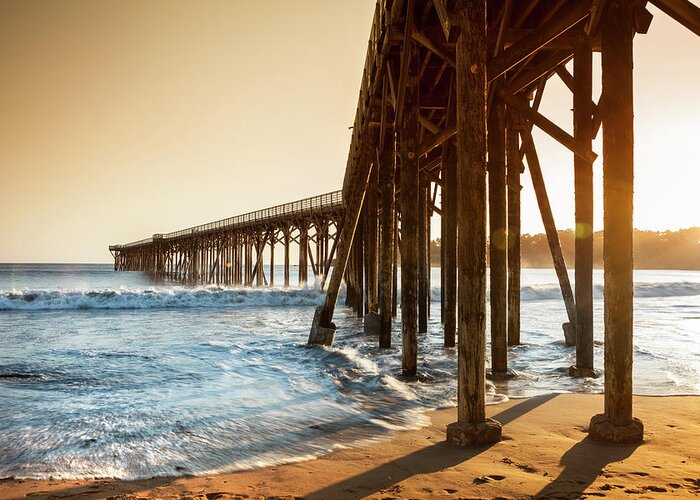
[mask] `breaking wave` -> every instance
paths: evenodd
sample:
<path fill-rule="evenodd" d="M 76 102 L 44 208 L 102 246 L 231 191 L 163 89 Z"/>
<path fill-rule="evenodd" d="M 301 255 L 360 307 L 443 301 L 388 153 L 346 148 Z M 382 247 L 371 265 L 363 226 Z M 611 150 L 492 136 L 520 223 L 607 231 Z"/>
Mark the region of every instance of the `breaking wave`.
<path fill-rule="evenodd" d="M 0 292 L 0 311 L 17 310 L 63 310 L 86 309 L 151 309 L 174 308 L 215 308 L 265 306 L 313 306 L 321 303 L 324 294 L 320 290 L 312 288 L 297 289 L 231 288 L 216 286 L 194 288 L 170 287 L 151 289 L 138 289 L 116 288 L 80 290 L 29 290 Z"/>
<path fill-rule="evenodd" d="M 191 288 L 174 286 L 149 289 L 112 288 L 83 290 L 79 289 L 67 290 L 16 290 L 0 292 L 0 311 L 18 310 L 120 309 L 215 308 L 267 306 L 312 306 L 319 305 L 323 299 L 324 292 L 316 288 L 291 289 L 271 288 L 240 288 L 213 286 Z M 635 296 L 639 298 L 693 296 L 700 295 L 700 282 L 677 282 L 675 283 L 637 283 L 634 288 Z M 562 298 L 558 284 L 545 284 L 521 287 L 521 300 L 557 300 Z M 431 288 L 432 301 L 440 301 L 440 286 Z M 602 298 L 604 288 L 598 284 L 594 289 L 594 299 Z"/>
<path fill-rule="evenodd" d="M 693 296 L 700 295 L 700 283 L 696 282 L 671 282 L 659 283 L 650 282 L 646 283 L 635 283 L 634 290 L 635 297 L 641 298 L 660 297 L 672 297 Z M 525 301 L 548 300 L 561 300 L 562 297 L 559 285 L 555 283 L 549 283 L 545 284 L 524 286 L 521 289 L 521 300 Z M 433 286 L 431 290 L 431 298 L 433 302 L 440 302 L 440 286 Z M 596 285 L 594 288 L 594 299 L 600 299 L 603 297 L 603 285 Z"/>
<path fill-rule="evenodd" d="M 641 298 L 670 297 L 693 296 L 700 295 L 700 283 L 692 282 L 657 283 L 650 282 L 648 283 L 636 283 L 634 287 L 634 297 Z M 548 300 L 561 299 L 561 292 L 558 284 L 545 284 L 543 285 L 526 286 L 521 289 L 521 296 L 522 300 Z M 603 285 L 596 285 L 594 288 L 594 298 L 599 299 L 603 296 Z"/>

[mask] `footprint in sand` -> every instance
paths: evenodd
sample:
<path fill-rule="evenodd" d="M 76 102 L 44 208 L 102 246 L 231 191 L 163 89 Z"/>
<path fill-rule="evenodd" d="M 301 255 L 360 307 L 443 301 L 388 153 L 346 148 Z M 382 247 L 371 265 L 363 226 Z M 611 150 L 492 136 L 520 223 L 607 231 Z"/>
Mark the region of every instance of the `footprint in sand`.
<path fill-rule="evenodd" d="M 650 485 L 652 486 L 644 486 L 641 488 L 647 491 L 659 493 L 664 493 L 668 491 L 667 489 L 663 487 L 656 486 Z"/>
<path fill-rule="evenodd" d="M 488 475 L 484 476 L 481 476 L 474 479 L 473 482 L 475 484 L 482 484 L 491 482 L 504 480 L 507 476 L 497 475 Z"/>
<path fill-rule="evenodd" d="M 500 461 L 503 463 L 514 466 L 525 472 L 530 473 L 535 473 L 539 472 L 536 468 L 527 464 L 519 463 L 515 462 L 510 459 L 506 457 L 505 457 Z"/>
<path fill-rule="evenodd" d="M 615 485 L 607 483 L 603 485 L 598 488 L 605 491 L 609 491 L 612 490 L 616 488 L 621 489 L 625 488 L 625 486 L 621 485 Z"/>

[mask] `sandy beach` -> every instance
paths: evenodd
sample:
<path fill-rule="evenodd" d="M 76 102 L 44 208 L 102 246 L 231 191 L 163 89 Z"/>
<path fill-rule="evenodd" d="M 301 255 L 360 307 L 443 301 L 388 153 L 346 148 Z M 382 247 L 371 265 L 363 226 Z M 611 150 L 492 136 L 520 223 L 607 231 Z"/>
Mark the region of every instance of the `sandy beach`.
<path fill-rule="evenodd" d="M 697 497 L 700 490 L 700 396 L 635 397 L 635 414 L 645 422 L 645 443 L 638 445 L 602 445 L 587 438 L 586 429 L 590 416 L 602 410 L 602 395 L 560 394 L 515 400 L 488 408 L 489 415 L 504 424 L 504 440 L 490 447 L 459 449 L 445 443 L 445 426 L 455 420 L 456 409 L 431 412 L 431 425 L 419 430 L 401 432 L 387 440 L 363 447 L 341 450 L 318 459 L 279 466 L 212 476 L 163 478 L 135 481 L 105 480 L 60 481 L 44 480 L 5 480 L 0 483 L 0 498 L 121 498 L 187 498 L 214 499 L 241 498 L 372 499 L 425 498 L 571 498 L 600 497 L 621 498 Z"/>

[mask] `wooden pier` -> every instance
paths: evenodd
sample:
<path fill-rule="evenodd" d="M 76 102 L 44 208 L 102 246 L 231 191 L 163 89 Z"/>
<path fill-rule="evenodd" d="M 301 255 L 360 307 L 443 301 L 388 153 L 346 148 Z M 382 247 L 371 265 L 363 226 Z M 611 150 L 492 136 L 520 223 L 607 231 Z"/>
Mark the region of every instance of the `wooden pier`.
<path fill-rule="evenodd" d="M 441 315 L 445 347 L 458 347 L 458 421 L 447 427 L 447 440 L 458 445 L 488 444 L 501 439 L 501 424 L 485 417 L 487 295 L 490 300 L 490 366 L 493 377 L 508 377 L 508 347 L 520 343 L 520 280 L 521 174 L 531 177 L 566 309 L 562 337 L 577 353 L 571 376 L 596 377 L 593 361 L 593 164 L 598 157 L 591 146 L 602 127 L 604 238 L 605 412 L 592 418 L 588 432 L 596 439 L 617 442 L 642 441 L 644 428 L 632 409 L 633 258 L 632 243 L 634 149 L 632 48 L 635 35 L 646 33 L 653 19 L 644 0 L 378 0 L 373 18 L 342 191 L 342 203 L 322 202 L 307 213 L 282 213 L 245 222 L 230 219 L 113 248 L 116 269 L 149 270 L 190 282 L 260 285 L 266 282 L 261 256 L 265 245 L 295 240 L 301 247 L 300 279 L 310 260 L 315 273 L 325 276 L 335 255 L 324 303 L 315 312 L 308 344 L 332 344 L 336 327 L 332 320 L 342 280 L 347 284 L 346 302 L 365 323 L 365 332 L 377 335 L 378 348 L 391 347 L 392 321 L 400 321 L 402 368 L 406 378 L 418 373 L 418 337 L 426 332 L 429 315 Z M 569 280 L 532 131 L 535 126 L 572 153 L 571 166 L 575 176 L 575 224 L 577 237 L 573 289 Z M 539 112 L 548 79 L 559 78 L 573 92 L 573 136 Z M 430 310 L 430 221 L 433 214 L 441 215 L 441 311 Z M 651 0 L 660 10 L 700 36 L 700 9 L 687 0 Z M 593 96 L 593 51 L 602 53 L 602 95 Z M 396 300 L 399 280 L 402 298 Z M 487 269 L 491 286 L 487 294 Z M 573 60 L 573 73 L 566 67 Z"/>
<path fill-rule="evenodd" d="M 342 193 L 337 191 L 165 234 L 155 234 L 149 238 L 121 245 L 109 246 L 114 258 L 116 271 L 146 271 L 162 278 L 189 284 L 214 284 L 252 286 L 275 286 L 275 245 L 281 245 L 284 250 L 284 286 L 289 288 L 291 279 L 290 250 L 293 244 L 298 247 L 298 283 L 302 286 L 307 283 L 309 269 L 322 283 L 328 274 L 336 246 L 338 229 L 342 224 L 344 209 Z"/>

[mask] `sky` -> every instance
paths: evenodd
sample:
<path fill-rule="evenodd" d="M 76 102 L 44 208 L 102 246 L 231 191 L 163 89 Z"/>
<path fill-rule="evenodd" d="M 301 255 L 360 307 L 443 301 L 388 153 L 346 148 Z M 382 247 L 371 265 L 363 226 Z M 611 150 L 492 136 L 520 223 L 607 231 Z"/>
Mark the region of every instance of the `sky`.
<path fill-rule="evenodd" d="M 326 0 L 247 2 L 235 0 L 0 0 L 0 262 L 111 262 L 108 244 L 123 243 L 341 188 L 375 0 Z M 695 147 L 700 139 L 700 92 L 700 39 L 650 5 L 654 17 L 649 34 L 636 37 L 635 54 L 636 177 L 635 226 L 644 229 L 672 229 L 700 225 L 700 163 Z M 539 132 L 535 135 L 558 228 L 573 226 L 573 154 Z M 571 95 L 556 77 L 549 81 L 541 112 L 571 132 Z M 523 232 L 543 231 L 532 188 L 525 173 L 523 195 Z M 602 161 L 596 163 L 596 229 L 602 228 Z M 599 81 L 599 58 L 594 73 Z"/>

